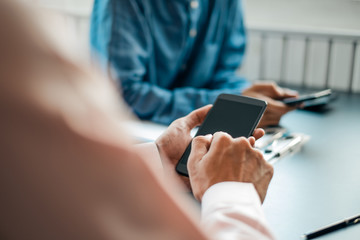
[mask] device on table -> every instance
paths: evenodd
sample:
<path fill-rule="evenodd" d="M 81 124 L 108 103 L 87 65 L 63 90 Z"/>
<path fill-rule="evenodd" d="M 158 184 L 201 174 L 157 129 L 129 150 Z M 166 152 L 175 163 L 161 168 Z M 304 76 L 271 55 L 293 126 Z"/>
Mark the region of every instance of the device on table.
<path fill-rule="evenodd" d="M 314 100 L 323 99 L 330 96 L 332 93 L 331 89 L 327 89 L 325 90 L 309 94 L 302 95 L 298 97 L 294 98 L 287 98 L 283 100 L 284 103 L 290 106 L 292 106 L 304 103 L 306 104 L 307 103 L 313 102 Z"/>
<path fill-rule="evenodd" d="M 228 133 L 235 138 L 243 136 L 246 137 L 250 137 L 258 124 L 266 108 L 267 104 L 265 101 L 253 98 L 236 95 L 226 94 L 220 94 L 216 100 L 212 108 L 207 115 L 203 123 L 199 128 L 195 136 L 211 134 L 220 131 Z M 190 143 L 176 167 L 177 172 L 188 177 L 187 163 L 191 150 L 191 143 Z"/>

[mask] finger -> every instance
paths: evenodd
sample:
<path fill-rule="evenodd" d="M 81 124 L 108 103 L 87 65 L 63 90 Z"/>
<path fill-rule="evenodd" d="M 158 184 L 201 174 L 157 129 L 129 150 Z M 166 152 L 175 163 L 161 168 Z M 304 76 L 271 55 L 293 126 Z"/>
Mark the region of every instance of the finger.
<path fill-rule="evenodd" d="M 189 130 L 193 129 L 195 127 L 201 125 L 204 120 L 207 114 L 212 107 L 212 105 L 207 105 L 192 112 L 185 117 L 184 120 L 186 126 L 185 127 Z"/>
<path fill-rule="evenodd" d="M 252 136 L 248 138 L 248 140 L 253 148 L 255 145 L 255 138 Z"/>
<path fill-rule="evenodd" d="M 286 98 L 297 97 L 299 96 L 298 92 L 291 89 L 286 88 L 282 89 L 284 90 L 284 96 L 282 97 Z"/>
<path fill-rule="evenodd" d="M 272 82 L 263 82 L 265 83 L 260 83 L 256 85 L 256 89 L 258 92 L 262 92 L 262 94 L 271 98 L 276 98 L 274 99 L 282 98 L 283 94 L 284 94 L 284 90 L 277 85 L 276 83 Z"/>
<path fill-rule="evenodd" d="M 258 84 L 254 84 L 251 88 L 252 88 L 251 94 L 246 94 L 249 96 L 258 98 L 266 101 L 268 104 L 266 112 L 273 111 L 273 112 L 277 112 L 282 115 L 292 110 L 296 109 L 296 105 L 295 107 L 290 107 L 285 104 L 281 101 L 275 99 L 281 99 L 284 97 L 281 97 L 284 91 L 274 83 L 256 83 Z"/>
<path fill-rule="evenodd" d="M 262 81 L 254 83 L 253 86 L 256 90 L 265 90 L 270 88 L 274 86 L 275 84 L 275 83 L 270 81 L 262 80 Z"/>
<path fill-rule="evenodd" d="M 237 145 L 237 149 L 241 151 L 242 152 L 246 151 L 246 149 L 251 150 L 249 149 L 254 149 L 255 139 L 252 137 L 247 138 L 243 137 L 239 137 L 234 140 L 235 141 Z"/>
<path fill-rule="evenodd" d="M 275 83 L 273 83 L 271 87 L 272 91 L 274 95 L 274 97 L 272 98 L 278 99 L 282 99 L 292 97 L 297 97 L 298 95 L 299 94 L 295 91 L 287 88 L 282 88 Z"/>
<path fill-rule="evenodd" d="M 193 139 L 192 144 L 190 155 L 189 157 L 189 164 L 192 164 L 195 163 L 193 161 L 200 161 L 202 158 L 208 151 L 210 147 L 213 136 L 210 134 L 209 134 L 205 136 L 198 136 Z M 193 162 L 191 163 L 190 163 L 191 160 Z"/>
<path fill-rule="evenodd" d="M 264 136 L 265 134 L 265 133 L 264 129 L 260 128 L 258 128 L 254 130 L 253 134 L 252 134 L 255 139 L 256 140 L 257 140 Z"/>
<path fill-rule="evenodd" d="M 233 139 L 228 133 L 222 132 L 216 132 L 213 136 L 211 144 L 208 152 L 210 155 L 215 154 L 215 155 L 220 154 L 224 150 L 227 145 L 231 144 L 231 143 Z"/>
<path fill-rule="evenodd" d="M 275 83 L 270 83 L 268 86 L 268 90 L 269 90 L 271 94 L 268 96 L 276 99 L 282 99 L 292 97 L 297 97 L 298 95 L 299 94 L 295 91 L 287 88 L 282 88 Z"/>
<path fill-rule="evenodd" d="M 273 96 L 272 97 L 276 99 L 283 98 L 284 94 L 284 90 L 277 85 L 278 84 L 272 83 L 270 89 L 272 93 Z"/>

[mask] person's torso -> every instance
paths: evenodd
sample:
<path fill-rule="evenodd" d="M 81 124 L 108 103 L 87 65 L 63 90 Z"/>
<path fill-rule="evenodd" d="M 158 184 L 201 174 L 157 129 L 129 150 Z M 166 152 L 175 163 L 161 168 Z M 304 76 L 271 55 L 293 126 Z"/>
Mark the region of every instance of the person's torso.
<path fill-rule="evenodd" d="M 231 0 L 157 0 L 145 1 L 139 0 L 139 5 L 143 7 L 144 15 L 149 28 L 148 41 L 151 45 L 152 50 L 146 75 L 144 80 L 155 84 L 161 87 L 169 89 L 188 86 L 200 88 L 206 88 L 211 79 L 216 67 L 229 20 Z"/>

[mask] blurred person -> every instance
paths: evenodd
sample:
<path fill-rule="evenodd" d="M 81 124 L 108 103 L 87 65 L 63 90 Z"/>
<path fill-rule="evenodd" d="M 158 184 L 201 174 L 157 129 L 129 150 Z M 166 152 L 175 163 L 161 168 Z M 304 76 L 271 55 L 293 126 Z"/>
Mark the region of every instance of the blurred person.
<path fill-rule="evenodd" d="M 91 45 L 94 53 L 100 57 L 103 68 L 107 69 L 111 66 L 110 76 L 116 79 L 126 101 L 131 107 L 134 113 L 142 119 L 150 120 L 159 123 L 168 124 L 176 118 L 181 117 L 198 108 L 208 104 L 212 104 L 220 93 L 240 94 L 268 101 L 268 107 L 261 121 L 259 126 L 275 125 L 279 123 L 281 116 L 296 108 L 287 106 L 279 100 L 289 97 L 297 97 L 297 92 L 281 88 L 274 83 L 261 82 L 252 85 L 245 79 L 237 75 L 236 71 L 243 61 L 246 47 L 246 33 L 244 24 L 242 0 L 178 0 L 174 1 L 162 0 L 143 1 L 135 0 L 95 0 L 93 9 L 91 27 Z"/>
<path fill-rule="evenodd" d="M 40 22 L 52 23 L 47 19 L 34 19 L 28 11 L 20 6 L 13 0 L 1 0 L 0 5 L 0 105 L 0 146 L 0 239 L 8 239 L 161 239 L 273 239 L 261 209 L 273 171 L 272 167 L 264 161 L 262 154 L 253 148 L 256 139 L 265 133 L 259 128 L 254 133 L 254 137 L 233 139 L 225 133 L 217 133 L 212 136 L 203 136 L 194 138 L 189 162 L 189 170 L 191 187 L 195 197 L 201 204 L 201 224 L 196 217 L 197 208 L 182 194 L 182 188 L 172 175 L 174 167 L 191 138 L 190 131 L 194 126 L 201 124 L 211 106 L 203 107 L 176 121 L 154 143 L 135 145 L 122 124 L 129 116 L 118 96 L 115 86 L 92 69 L 79 65 L 61 52 L 39 25 Z"/>

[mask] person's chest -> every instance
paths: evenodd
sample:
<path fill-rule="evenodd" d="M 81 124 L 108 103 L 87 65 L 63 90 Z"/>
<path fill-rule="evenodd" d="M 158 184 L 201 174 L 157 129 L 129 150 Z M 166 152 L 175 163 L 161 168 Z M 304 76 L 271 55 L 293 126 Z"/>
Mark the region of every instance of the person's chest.
<path fill-rule="evenodd" d="M 204 87 L 211 77 L 211 75 L 215 68 L 221 46 L 224 38 L 229 12 L 227 0 L 175 0 L 171 1 L 161 0 L 152 0 L 151 4 L 145 5 L 145 14 L 147 23 L 149 27 L 150 39 L 152 49 L 150 69 L 152 76 L 156 76 L 156 83 L 162 87 L 173 88 L 186 86 L 199 87 Z"/>

